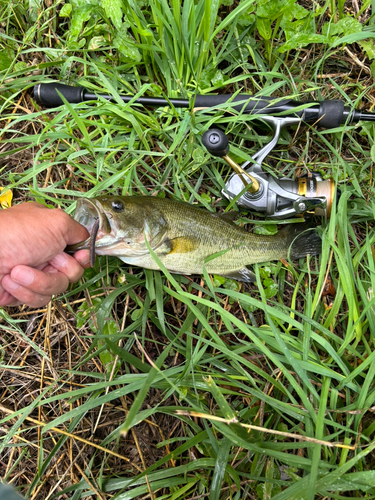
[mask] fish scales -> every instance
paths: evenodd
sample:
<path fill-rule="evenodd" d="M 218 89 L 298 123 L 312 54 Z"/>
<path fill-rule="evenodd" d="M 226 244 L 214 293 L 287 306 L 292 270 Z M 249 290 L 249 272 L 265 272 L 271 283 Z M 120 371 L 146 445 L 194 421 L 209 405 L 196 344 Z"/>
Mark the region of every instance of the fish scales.
<path fill-rule="evenodd" d="M 95 252 L 99 255 L 115 255 L 128 264 L 153 269 L 159 268 L 149 251 L 145 242 L 145 238 L 162 263 L 169 271 L 185 274 L 202 274 L 204 265 L 208 273 L 226 276 L 246 281 L 254 280 L 254 275 L 245 267 L 248 265 L 287 257 L 289 249 L 292 257 L 297 258 L 304 256 L 308 253 L 315 254 L 320 252 L 321 240 L 314 231 L 299 234 L 307 228 L 303 225 L 292 224 L 273 236 L 252 234 L 230 222 L 225 215 L 216 214 L 187 203 L 154 197 L 120 197 L 105 196 L 93 199 L 81 199 L 77 204 L 75 219 L 86 227 L 90 233 L 95 229 L 99 219 L 99 228 L 95 243 Z M 90 238 L 84 242 L 73 247 L 72 251 L 82 248 L 89 248 Z"/>
<path fill-rule="evenodd" d="M 170 228 L 168 232 L 171 239 L 183 237 L 197 241 L 196 247 L 188 252 L 179 253 L 172 251 L 165 255 L 160 251 L 155 252 L 167 269 L 175 269 L 184 274 L 201 274 L 204 265 L 208 273 L 217 274 L 223 274 L 237 270 L 249 264 L 258 263 L 281 258 L 287 258 L 288 245 L 286 240 L 272 236 L 252 234 L 224 219 L 219 215 L 188 204 L 166 199 L 153 198 L 151 203 L 156 208 L 162 210 Z M 225 251 L 225 253 L 204 264 L 207 258 L 214 254 Z M 154 262 L 151 256 L 147 264 Z"/>

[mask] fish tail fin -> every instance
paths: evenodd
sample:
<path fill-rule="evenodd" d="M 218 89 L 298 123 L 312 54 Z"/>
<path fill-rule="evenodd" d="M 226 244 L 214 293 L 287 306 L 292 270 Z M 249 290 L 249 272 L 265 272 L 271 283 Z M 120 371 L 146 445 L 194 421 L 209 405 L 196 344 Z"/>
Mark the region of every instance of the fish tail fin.
<path fill-rule="evenodd" d="M 288 254 L 291 260 L 295 260 L 303 258 L 307 255 L 317 255 L 321 253 L 322 241 L 315 229 L 310 227 L 308 224 L 296 225 L 293 224 L 294 227 L 290 227 L 285 228 L 289 233 L 289 237 L 290 245 Z"/>

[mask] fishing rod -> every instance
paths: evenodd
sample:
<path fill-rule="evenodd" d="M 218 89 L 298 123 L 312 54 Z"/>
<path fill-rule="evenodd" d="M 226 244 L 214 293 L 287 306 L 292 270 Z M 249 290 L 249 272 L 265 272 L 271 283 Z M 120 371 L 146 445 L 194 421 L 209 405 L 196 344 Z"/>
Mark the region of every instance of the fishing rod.
<path fill-rule="evenodd" d="M 223 94 L 221 95 L 196 95 L 194 100 L 174 98 L 167 99 L 148 97 L 141 97 L 134 100 L 134 104 L 140 104 L 144 106 L 163 107 L 172 105 L 177 108 L 189 108 L 194 102 L 194 108 L 200 110 L 219 106 L 225 103 L 229 104 L 231 109 L 248 114 L 267 115 L 290 117 L 299 117 L 301 121 L 308 123 L 316 123 L 323 128 L 334 128 L 346 123 L 357 123 L 361 120 L 370 121 L 375 121 L 375 113 L 365 112 L 351 109 L 338 100 L 330 100 L 303 102 L 291 99 L 278 99 L 266 96 L 256 97 L 245 94 Z M 69 86 L 61 83 L 42 83 L 34 86 L 34 97 L 38 103 L 47 107 L 56 107 L 64 104 L 59 93 L 70 103 L 78 103 L 96 100 L 100 98 L 115 102 L 114 96 L 106 94 L 98 94 L 90 92 L 82 87 Z M 120 99 L 126 103 L 132 101 L 134 97 L 120 95 Z M 306 109 L 300 109 L 304 104 L 310 105 Z"/>
<path fill-rule="evenodd" d="M 135 104 L 156 107 L 173 106 L 177 108 L 189 108 L 193 106 L 195 111 L 213 108 L 226 103 L 231 110 L 251 115 L 270 125 L 274 133 L 272 139 L 248 161 L 240 166 L 229 157 L 229 139 L 220 129 L 210 129 L 202 135 L 202 143 L 212 155 L 224 159 L 235 171 L 226 184 L 222 194 L 230 200 L 236 199 L 236 203 L 252 210 L 263 213 L 268 217 L 280 219 L 290 217 L 308 212 L 329 217 L 334 197 L 335 187 L 333 179 L 325 180 L 316 173 L 293 180 L 288 178 L 277 179 L 263 170 L 262 164 L 266 157 L 277 144 L 283 128 L 292 125 L 297 125 L 303 122 L 315 125 L 321 128 L 333 129 L 343 124 L 355 124 L 362 120 L 375 122 L 375 113 L 353 109 L 338 100 L 308 101 L 303 102 L 292 99 L 279 99 L 267 96 L 256 97 L 245 94 L 226 94 L 222 95 L 196 95 L 194 100 L 173 98 L 168 99 L 147 97 L 120 96 L 121 100 L 126 103 L 131 101 Z M 34 98 L 40 104 L 47 107 L 55 107 L 65 104 L 61 96 L 69 103 L 78 103 L 103 99 L 116 102 L 112 95 L 91 93 L 82 87 L 69 86 L 61 83 L 41 83 L 34 86 Z"/>

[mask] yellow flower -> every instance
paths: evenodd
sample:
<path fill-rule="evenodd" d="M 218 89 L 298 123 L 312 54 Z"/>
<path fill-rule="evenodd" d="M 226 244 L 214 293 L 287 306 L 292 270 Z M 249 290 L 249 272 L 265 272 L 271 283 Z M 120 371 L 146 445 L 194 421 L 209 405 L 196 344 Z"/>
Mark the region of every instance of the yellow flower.
<path fill-rule="evenodd" d="M 11 190 L 6 188 L 7 187 L 0 187 L 0 193 L 5 190 L 6 190 L 4 194 L 0 194 L 0 204 L 1 208 L 5 209 L 10 207 L 11 205 L 13 194 Z"/>

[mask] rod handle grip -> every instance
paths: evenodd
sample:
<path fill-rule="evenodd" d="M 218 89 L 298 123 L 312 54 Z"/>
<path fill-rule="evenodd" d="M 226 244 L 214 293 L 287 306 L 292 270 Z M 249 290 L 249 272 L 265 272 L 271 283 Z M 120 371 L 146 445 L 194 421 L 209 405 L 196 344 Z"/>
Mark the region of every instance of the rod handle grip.
<path fill-rule="evenodd" d="M 34 86 L 34 97 L 38 104 L 40 104 L 46 107 L 55 107 L 63 105 L 63 102 L 58 92 L 70 103 L 81 103 L 84 99 L 84 95 L 85 89 L 81 87 L 70 86 L 59 83 L 41 83 Z"/>
<path fill-rule="evenodd" d="M 252 113 L 250 112 L 259 113 L 271 114 L 287 110 L 292 110 L 296 105 L 295 100 L 287 99 L 278 100 L 272 97 L 267 96 L 263 96 L 259 98 L 246 94 L 239 94 L 235 97 L 231 94 L 222 94 L 218 95 L 197 95 L 195 99 L 194 108 L 205 108 L 214 107 L 229 102 L 231 107 L 238 112 Z M 235 103 L 240 102 L 240 105 Z"/>

